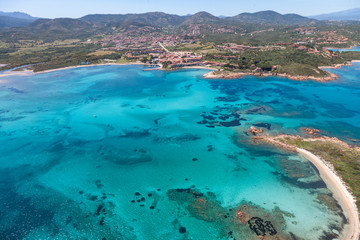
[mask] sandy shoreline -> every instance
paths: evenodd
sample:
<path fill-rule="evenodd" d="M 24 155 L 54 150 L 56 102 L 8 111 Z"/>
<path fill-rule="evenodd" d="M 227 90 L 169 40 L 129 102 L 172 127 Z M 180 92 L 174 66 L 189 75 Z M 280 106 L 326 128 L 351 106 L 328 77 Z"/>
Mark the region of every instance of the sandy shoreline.
<path fill-rule="evenodd" d="M 115 65 L 113 66 L 119 65 L 117 66 L 130 65 L 148 65 L 143 63 L 133 62 L 135 63 L 108 63 L 98 64 L 80 65 L 67 67 L 54 69 L 46 70 L 44 71 L 34 72 L 34 74 L 46 73 L 56 71 L 69 69 L 78 68 L 89 67 L 100 66 Z"/>
<path fill-rule="evenodd" d="M 31 70 L 17 71 L 5 71 L 2 73 L 0 73 L 0 77 L 12 76 L 17 75 L 29 75 L 36 74 L 47 73 L 57 71 L 70 69 L 77 68 L 91 67 L 98 66 L 103 66 L 112 65 L 116 66 L 116 65 L 120 66 L 129 65 L 153 65 L 151 64 L 146 64 L 139 62 L 134 62 L 132 63 L 108 63 L 98 64 L 80 65 L 72 66 L 60 68 L 46 70 L 44 71 L 35 72 Z"/>
<path fill-rule="evenodd" d="M 136 65 L 151 66 L 155 64 L 148 64 L 140 62 L 132 62 L 130 63 L 108 63 L 98 64 L 80 65 L 65 67 L 61 68 L 51 69 L 43 71 L 35 72 L 31 70 L 17 71 L 5 71 L 2 73 L 0 73 L 0 77 L 4 77 L 17 75 L 22 76 L 36 74 L 47 73 L 56 71 L 72 69 L 77 68 L 91 67 L 98 66 L 106 66 L 110 65 L 117 66 L 115 65 L 121 66 L 132 65 Z M 216 71 L 216 69 L 210 67 L 202 66 L 185 66 L 187 67 L 183 67 L 174 69 L 164 69 L 160 68 L 148 69 L 145 70 L 165 70 L 163 71 L 169 70 L 167 71 L 171 70 L 192 69 L 202 69 Z"/>
<path fill-rule="evenodd" d="M 203 69 L 210 70 L 212 71 L 203 75 L 204 79 L 232 79 L 241 78 L 245 76 L 250 76 L 267 77 L 271 76 L 280 77 L 284 77 L 293 80 L 301 81 L 312 80 L 325 83 L 336 79 L 340 77 L 333 73 L 328 72 L 328 76 L 324 77 L 302 76 L 294 76 L 286 74 L 279 74 L 275 75 L 267 73 L 260 73 L 240 72 L 236 72 L 220 74 L 214 74 L 218 69 L 213 68 L 205 66 L 188 66 L 174 69 L 172 70 L 187 69 Z M 140 62 L 132 62 L 130 63 L 105 63 L 101 64 L 79 65 L 66 67 L 54 69 L 44 70 L 46 71 L 33 72 L 32 70 L 18 71 L 5 71 L 2 73 L 0 73 L 0 77 L 3 77 L 17 75 L 25 75 L 45 73 L 62 70 L 77 68 L 89 67 L 98 66 L 117 65 L 121 66 L 126 65 L 143 65 L 145 66 L 154 64 L 148 64 Z M 340 68 L 343 66 L 351 66 L 355 62 L 360 62 L 360 60 L 353 60 L 346 64 L 337 64 L 333 66 L 322 66 L 318 68 L 322 69 L 333 68 L 335 69 Z M 168 70 L 166 69 L 156 68 L 154 69 L 148 69 L 151 70 Z"/>
<path fill-rule="evenodd" d="M 329 69 L 339 69 L 344 66 L 352 66 L 354 62 L 355 63 L 356 63 L 360 62 L 360 60 L 354 60 L 350 61 L 348 63 L 342 64 L 336 64 L 332 66 L 321 66 L 318 68 L 323 70 Z"/>
<path fill-rule="evenodd" d="M 346 185 L 342 180 L 336 173 L 332 165 L 329 163 L 308 151 L 307 150 L 288 145 L 277 140 L 276 137 L 265 136 L 263 137 L 256 137 L 255 139 L 263 140 L 269 143 L 286 149 L 292 151 L 297 152 L 301 156 L 307 159 L 312 162 L 319 172 L 321 177 L 333 194 L 333 197 L 337 200 L 343 211 L 348 221 L 341 233 L 340 239 L 347 240 L 359 240 L 360 229 L 359 216 L 355 198 L 348 189 Z"/>
<path fill-rule="evenodd" d="M 356 207 L 354 198 L 347 188 L 344 184 L 340 177 L 328 166 L 328 164 L 323 161 L 318 157 L 306 150 L 300 148 L 296 148 L 299 155 L 311 161 L 319 171 L 321 177 L 333 194 L 333 197 L 337 200 L 339 204 L 342 208 L 345 215 L 349 223 L 345 225 L 343 230 L 341 234 L 341 239 L 348 240 L 358 240 L 360 232 L 359 218 L 357 207 Z"/>

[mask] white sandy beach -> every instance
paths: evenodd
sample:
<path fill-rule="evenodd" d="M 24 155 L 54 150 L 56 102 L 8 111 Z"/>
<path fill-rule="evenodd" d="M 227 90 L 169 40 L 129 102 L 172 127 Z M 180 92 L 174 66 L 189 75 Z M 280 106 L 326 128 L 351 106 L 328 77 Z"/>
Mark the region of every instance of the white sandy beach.
<path fill-rule="evenodd" d="M 61 68 L 53 69 L 37 72 L 34 74 L 39 73 L 46 73 L 61 70 L 63 70 L 77 68 L 87 67 L 100 66 L 115 65 L 113 66 L 119 65 L 117 66 L 130 65 L 149 65 L 139 62 L 133 62 L 131 63 L 106 63 L 98 64 L 80 65 L 67 67 Z"/>
<path fill-rule="evenodd" d="M 21 76 L 21 75 L 25 76 L 24 75 L 38 74 L 45 73 L 62 70 L 77 68 L 89 67 L 98 66 L 117 65 L 121 66 L 124 65 L 149 65 L 139 62 L 136 62 L 132 63 L 110 63 L 98 64 L 80 65 L 66 67 L 53 69 L 43 71 L 35 72 L 31 71 L 33 70 L 15 71 L 4 71 L 1 75 L 0 73 L 0 77 L 4 77 L 17 75 Z"/>
<path fill-rule="evenodd" d="M 354 62 L 355 63 L 356 63 L 360 62 L 360 60 L 352 60 L 347 63 L 345 64 L 336 64 L 332 66 L 319 66 L 318 68 L 326 71 L 326 69 L 338 69 L 344 66 L 352 66 Z"/>
<path fill-rule="evenodd" d="M 333 194 L 333 196 L 338 202 L 342 208 L 345 215 L 348 221 L 348 224 L 346 224 L 341 234 L 341 239 L 346 240 L 359 240 L 360 228 L 358 212 L 355 202 L 355 199 L 344 184 L 341 179 L 334 171 L 329 164 L 325 162 L 310 152 L 300 148 L 296 148 L 299 155 L 304 157 L 312 162 L 319 171 L 321 177 Z"/>
<path fill-rule="evenodd" d="M 277 140 L 276 137 L 267 136 L 255 138 L 283 148 L 290 151 L 295 151 L 301 156 L 312 162 L 319 172 L 321 177 L 326 184 L 329 190 L 333 193 L 333 197 L 337 200 L 343 211 L 346 218 L 347 218 L 348 222 L 341 233 L 340 239 L 345 240 L 359 240 L 360 229 L 359 216 L 355 198 L 348 189 L 346 185 L 342 180 L 337 174 L 331 164 L 322 159 L 310 152 L 304 149 L 299 148 L 287 144 Z M 327 138 L 327 140 L 334 141 L 340 141 L 332 138 Z"/>
<path fill-rule="evenodd" d="M 0 79 L 1 77 L 14 76 L 24 76 L 28 75 L 46 73 L 63 70 L 71 69 L 76 68 L 80 68 L 98 66 L 104 66 L 111 65 L 116 66 L 116 65 L 120 66 L 131 65 L 142 65 L 146 66 L 151 65 L 155 65 L 153 64 L 148 64 L 140 62 L 133 62 L 131 63 L 107 63 L 99 64 L 79 65 L 66 67 L 47 70 L 44 71 L 34 72 L 32 70 L 14 71 L 4 71 L 4 72 L 0 74 Z M 204 66 L 185 66 L 187 67 L 183 67 L 176 69 L 164 69 L 160 68 L 148 69 L 145 70 L 165 70 L 163 71 L 169 70 L 190 69 L 203 69 L 215 71 L 218 70 L 213 68 Z"/>
<path fill-rule="evenodd" d="M 5 71 L 0 74 L 0 78 L 3 77 L 18 75 L 25 75 L 45 73 L 62 70 L 76 68 L 91 67 L 95 66 L 118 65 L 153 65 L 140 62 L 132 62 L 130 63 L 105 63 L 99 64 L 79 65 L 60 68 L 53 69 L 37 72 L 33 72 L 32 70 L 16 71 Z M 213 68 L 205 66 L 186 66 L 178 69 L 200 69 L 212 70 L 212 71 L 203 75 L 203 77 L 207 79 L 230 78 L 230 79 L 235 78 L 240 78 L 244 76 L 254 75 L 257 76 L 256 74 L 250 73 L 246 73 L 238 72 L 231 74 L 226 78 L 220 75 L 214 75 L 214 72 L 218 70 L 218 69 Z M 293 80 L 304 80 L 308 79 L 322 82 L 326 82 L 338 78 L 338 76 L 330 72 L 328 77 L 318 77 L 320 78 L 313 77 L 295 76 L 291 76 L 284 74 L 277 75 L 282 77 L 286 77 Z M 360 60 L 353 60 L 347 64 L 337 64 L 334 66 L 322 66 L 318 68 L 325 70 L 327 68 L 340 68 L 343 66 L 350 65 L 356 62 L 360 62 Z M 271 76 L 270 74 L 263 74 L 260 76 L 264 77 Z M 152 70 L 167 70 L 165 69 L 157 68 Z"/>
<path fill-rule="evenodd" d="M 358 210 L 355 202 L 355 198 L 348 189 L 346 185 L 342 180 L 337 174 L 331 164 L 322 159 L 308 151 L 304 149 L 299 148 L 289 145 L 277 140 L 276 137 L 267 136 L 265 137 L 260 137 L 257 139 L 263 140 L 271 144 L 273 144 L 291 151 L 295 151 L 301 156 L 311 161 L 318 170 L 320 174 L 320 176 L 326 184 L 328 188 L 333 193 L 333 197 L 337 200 L 343 211 L 345 216 L 349 223 L 345 225 L 341 235 L 340 239 L 345 240 L 359 240 L 360 229 L 359 216 Z"/>

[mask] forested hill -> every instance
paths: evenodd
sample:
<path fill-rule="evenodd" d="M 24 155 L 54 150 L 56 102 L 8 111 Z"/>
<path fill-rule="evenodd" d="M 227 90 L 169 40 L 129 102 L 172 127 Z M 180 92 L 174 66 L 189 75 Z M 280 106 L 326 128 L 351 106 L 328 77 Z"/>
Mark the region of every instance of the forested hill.
<path fill-rule="evenodd" d="M 37 19 L 38 18 L 33 17 L 28 14 L 20 12 L 4 12 L 0 11 L 0 28 L 20 27 L 28 25 Z"/>
<path fill-rule="evenodd" d="M 307 25 L 316 23 L 316 20 L 311 19 L 294 14 L 287 14 L 283 15 L 272 11 L 264 11 L 255 13 L 243 13 L 233 17 L 221 18 L 217 17 L 206 12 L 200 12 L 192 15 L 182 16 L 160 12 L 154 12 L 138 14 L 92 14 L 76 19 L 65 18 L 49 19 L 37 19 L 28 15 L 20 13 L 7 16 L 0 15 L 0 39 L 10 35 L 17 39 L 22 36 L 25 39 L 54 38 L 67 39 L 65 38 L 75 37 L 79 38 L 91 36 L 93 34 L 99 34 L 111 32 L 113 28 L 126 27 L 131 25 L 140 26 L 164 27 L 174 29 L 196 24 L 236 26 L 250 24 L 260 24 L 261 26 L 284 25 Z"/>

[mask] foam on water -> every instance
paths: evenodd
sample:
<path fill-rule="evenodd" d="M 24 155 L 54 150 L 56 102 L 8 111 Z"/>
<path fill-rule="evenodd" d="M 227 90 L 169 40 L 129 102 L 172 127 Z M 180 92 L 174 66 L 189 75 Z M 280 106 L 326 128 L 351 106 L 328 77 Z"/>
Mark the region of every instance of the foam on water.
<path fill-rule="evenodd" d="M 0 89 L 0 192 L 0 239 L 67 239 L 71 238 L 108 239 L 178 239 L 183 237 L 195 239 L 228 239 L 226 230 L 236 231 L 234 223 L 223 219 L 205 219 L 212 214 L 204 205 L 195 206 L 199 211 L 192 212 L 191 195 L 181 189 L 192 189 L 190 194 L 205 194 L 201 199 L 221 212 L 235 210 L 244 204 L 260 211 L 254 217 L 278 216 L 272 221 L 279 234 L 296 236 L 300 239 L 317 239 L 331 235 L 333 229 L 340 230 L 343 225 L 342 210 L 330 207 L 331 195 L 313 167 L 306 160 L 267 146 L 253 145 L 245 133 L 252 124 L 259 124 L 271 132 L 297 133 L 298 128 L 303 126 L 320 128 L 326 133 L 349 141 L 360 137 L 360 112 L 359 63 L 351 67 L 329 70 L 342 76 L 337 80 L 327 84 L 291 81 L 283 78 L 261 78 L 247 77 L 237 80 L 206 80 L 201 77 L 207 70 L 184 70 L 171 72 L 155 71 L 143 71 L 141 66 L 102 66 L 64 70 L 28 76 L 2 77 Z M 248 239 L 259 239 L 246 223 L 239 226 L 242 232 L 233 235 Z M 177 189 L 180 195 L 171 195 Z"/>

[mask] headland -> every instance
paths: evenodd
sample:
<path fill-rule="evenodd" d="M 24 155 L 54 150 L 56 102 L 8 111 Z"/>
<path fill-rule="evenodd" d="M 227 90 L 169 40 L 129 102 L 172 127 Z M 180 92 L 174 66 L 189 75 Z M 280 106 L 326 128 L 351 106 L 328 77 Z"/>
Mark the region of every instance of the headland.
<path fill-rule="evenodd" d="M 336 138 L 325 137 L 317 137 L 303 138 L 299 136 L 284 135 L 270 136 L 255 136 L 253 141 L 262 141 L 279 147 L 288 151 L 296 152 L 301 156 L 311 161 L 318 170 L 321 177 L 333 194 L 333 196 L 338 202 L 341 207 L 348 222 L 344 227 L 342 232 L 341 239 L 348 240 L 359 240 L 360 229 L 358 208 L 359 202 L 359 196 L 354 196 L 352 192 L 358 192 L 358 187 L 352 183 L 357 180 L 350 176 L 337 166 L 340 165 L 346 165 L 355 158 L 356 160 L 360 154 L 360 146 L 352 146 Z M 341 174 L 340 175 L 335 169 L 340 170 Z M 316 131 L 311 133 L 317 136 Z M 339 159 L 337 156 L 343 156 Z M 335 151 L 339 154 L 334 154 Z"/>

